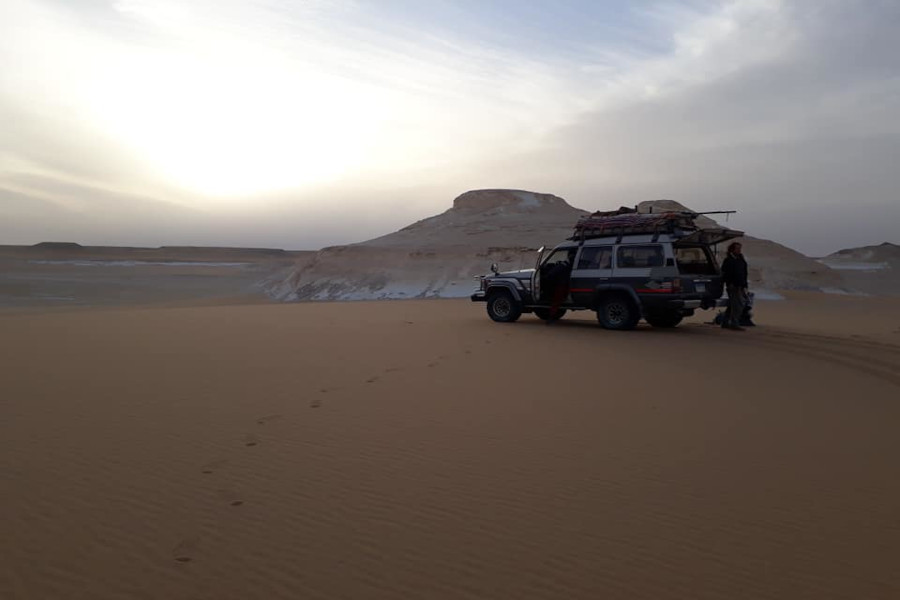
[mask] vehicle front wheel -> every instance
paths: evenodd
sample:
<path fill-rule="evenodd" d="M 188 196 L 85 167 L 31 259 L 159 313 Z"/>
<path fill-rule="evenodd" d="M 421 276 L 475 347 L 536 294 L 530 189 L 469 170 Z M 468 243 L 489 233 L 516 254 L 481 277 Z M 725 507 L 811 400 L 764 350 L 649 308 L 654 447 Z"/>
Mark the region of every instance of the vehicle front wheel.
<path fill-rule="evenodd" d="M 520 304 L 515 300 L 509 292 L 505 291 L 493 292 L 488 298 L 487 303 L 487 312 L 490 318 L 497 322 L 514 322 L 520 317 L 522 312 Z"/>
<path fill-rule="evenodd" d="M 616 330 L 626 330 L 633 329 L 637 324 L 640 318 L 639 310 L 630 299 L 623 295 L 614 295 L 603 299 L 597 311 L 598 320 L 601 326 L 607 329 Z"/>
<path fill-rule="evenodd" d="M 646 320 L 651 326 L 659 328 L 672 328 L 677 326 L 682 321 L 683 317 L 680 313 L 673 311 L 653 312 L 647 314 Z"/>
<path fill-rule="evenodd" d="M 546 308 L 535 308 L 533 312 L 540 319 L 546 321 L 555 321 L 560 319 L 566 314 L 567 310 L 561 308 L 557 310 L 555 316 L 551 316 L 550 309 Z"/>

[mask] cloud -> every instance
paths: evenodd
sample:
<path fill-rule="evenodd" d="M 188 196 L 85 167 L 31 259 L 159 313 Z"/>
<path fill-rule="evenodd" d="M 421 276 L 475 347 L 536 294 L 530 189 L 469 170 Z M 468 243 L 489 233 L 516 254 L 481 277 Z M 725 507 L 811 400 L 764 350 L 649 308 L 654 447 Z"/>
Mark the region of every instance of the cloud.
<path fill-rule="evenodd" d="M 898 45 L 894 35 L 900 6 L 890 1 L 866 3 L 866 10 L 838 1 L 745 0 L 710 2 L 597 3 L 577 0 L 551 7 L 543 3 L 455 1 L 362 3 L 349 0 L 298 3 L 118 0 L 112 3 L 10 0 L 0 8 L 0 116 L 9 123 L 0 142 L 0 200 L 22 225 L 0 233 L 19 238 L 54 220 L 68 222 L 72 239 L 105 234 L 78 213 L 115 228 L 118 237 L 174 243 L 192 232 L 203 242 L 306 247 L 379 235 L 445 209 L 454 195 L 476 187 L 532 188 L 558 194 L 585 208 L 601 208 L 658 197 L 673 197 L 697 208 L 738 208 L 738 225 L 814 252 L 897 237 L 886 223 L 898 217 L 897 176 L 888 157 L 898 149 Z M 360 214 L 367 225 L 349 235 L 342 214 Z M 817 231 L 808 227 L 810 210 L 822 212 Z M 865 206 L 864 219 L 853 206 Z"/>
<path fill-rule="evenodd" d="M 842 3 L 772 5 L 733 26 L 731 35 L 699 44 L 709 52 L 709 60 L 700 56 L 699 77 L 692 77 L 694 61 L 676 51 L 671 57 L 636 65 L 607 94 L 617 101 L 603 103 L 547 137 L 545 150 L 516 156 L 493 170 L 507 175 L 529 171 L 529 186 L 555 190 L 588 209 L 634 203 L 649 198 L 672 197 L 698 209 L 735 208 L 742 212 L 735 222 L 759 236 L 775 238 L 816 255 L 842 247 L 897 238 L 894 223 L 900 222 L 900 176 L 892 165 L 900 147 L 900 125 L 894 115 L 900 105 L 900 82 L 896 62 L 900 47 L 894 36 L 900 5 L 881 3 L 878 10 L 857 11 Z M 764 44 L 774 22 L 782 31 L 777 53 L 751 51 L 739 68 L 731 68 L 733 54 L 746 45 Z M 638 81 L 660 82 L 657 93 L 640 95 Z"/>

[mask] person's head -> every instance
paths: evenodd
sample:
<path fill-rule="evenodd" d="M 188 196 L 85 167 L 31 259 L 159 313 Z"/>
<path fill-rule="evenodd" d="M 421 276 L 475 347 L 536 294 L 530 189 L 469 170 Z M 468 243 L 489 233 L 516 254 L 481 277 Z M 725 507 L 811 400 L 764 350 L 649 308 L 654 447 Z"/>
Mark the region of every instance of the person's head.
<path fill-rule="evenodd" d="M 727 251 L 729 254 L 740 255 L 742 252 L 742 245 L 738 242 L 733 242 L 728 246 Z"/>

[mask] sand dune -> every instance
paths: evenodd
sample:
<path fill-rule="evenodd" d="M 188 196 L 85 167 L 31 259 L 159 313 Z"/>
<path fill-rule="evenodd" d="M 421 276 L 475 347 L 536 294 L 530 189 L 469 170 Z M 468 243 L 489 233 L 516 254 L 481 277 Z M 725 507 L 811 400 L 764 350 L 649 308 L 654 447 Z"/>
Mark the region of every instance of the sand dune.
<path fill-rule="evenodd" d="M 3 427 L 0 444 L 4 530 L 0 540 L 2 598 L 625 598 L 886 599 L 900 597 L 897 457 L 900 452 L 900 317 L 896 300 L 789 293 L 787 301 L 758 304 L 759 328 L 744 334 L 722 331 L 695 317 L 676 330 L 604 331 L 587 315 L 548 327 L 535 318 L 504 326 L 490 322 L 479 305 L 454 300 L 90 310 L 0 315 Z"/>

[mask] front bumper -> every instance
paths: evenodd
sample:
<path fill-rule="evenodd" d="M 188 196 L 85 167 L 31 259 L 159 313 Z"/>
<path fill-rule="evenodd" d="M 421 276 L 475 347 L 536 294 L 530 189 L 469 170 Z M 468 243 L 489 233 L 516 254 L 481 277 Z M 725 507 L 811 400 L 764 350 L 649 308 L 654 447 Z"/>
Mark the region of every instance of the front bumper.
<path fill-rule="evenodd" d="M 484 290 L 480 290 L 475 292 L 469 297 L 472 302 L 482 302 L 486 301 L 486 294 Z"/>

